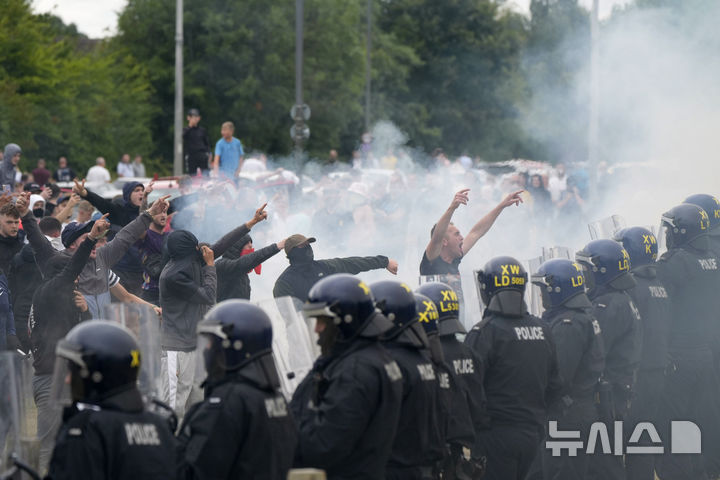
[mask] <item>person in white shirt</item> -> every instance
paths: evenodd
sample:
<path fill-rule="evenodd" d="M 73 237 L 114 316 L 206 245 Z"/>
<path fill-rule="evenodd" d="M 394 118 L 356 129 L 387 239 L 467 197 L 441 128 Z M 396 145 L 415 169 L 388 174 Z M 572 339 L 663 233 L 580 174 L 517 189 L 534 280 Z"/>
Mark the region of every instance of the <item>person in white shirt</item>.
<path fill-rule="evenodd" d="M 96 160 L 96 165 L 89 169 L 85 180 L 89 183 L 108 183 L 112 180 L 109 171 L 105 167 L 105 159 L 102 157 L 98 157 Z"/>
<path fill-rule="evenodd" d="M 556 175 L 554 175 L 549 178 L 548 187 L 553 203 L 557 203 L 561 198 L 563 193 L 567 188 L 567 177 L 565 169 L 565 165 L 562 163 L 558 163 L 555 168 Z"/>
<path fill-rule="evenodd" d="M 126 153 L 121 158 L 120 162 L 118 163 L 117 170 L 118 177 L 135 177 L 133 167 L 130 161 L 130 155 Z"/>

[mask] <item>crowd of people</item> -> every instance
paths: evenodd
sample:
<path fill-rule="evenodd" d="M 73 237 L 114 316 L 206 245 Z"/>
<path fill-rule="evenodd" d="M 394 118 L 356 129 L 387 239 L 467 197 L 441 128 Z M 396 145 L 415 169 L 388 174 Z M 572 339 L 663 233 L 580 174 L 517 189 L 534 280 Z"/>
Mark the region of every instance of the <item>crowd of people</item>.
<path fill-rule="evenodd" d="M 335 151 L 325 165 L 309 164 L 297 172 L 277 167 L 265 157 L 247 158 L 231 124 L 225 123 L 213 156 L 197 110 L 192 109 L 185 132 L 188 175 L 177 180 L 177 192 L 157 196 L 154 181 L 138 181 L 142 159 L 124 155 L 118 165 L 123 195 L 108 200 L 93 189 L 111 178 L 101 157 L 82 180 L 62 157 L 54 173 L 42 162 L 23 175 L 19 145 L 7 144 L 0 167 L 4 193 L 0 203 L 0 350 L 18 350 L 32 358 L 40 470 L 51 478 L 284 478 L 292 467 L 322 468 L 329 478 L 404 479 L 673 479 L 715 478 L 720 472 L 720 410 L 714 400 L 719 391 L 720 359 L 717 293 L 720 283 L 720 201 L 709 195 L 695 195 L 663 214 L 660 235 L 642 227 L 625 228 L 586 244 L 571 258 L 549 258 L 531 273 L 521 261 L 542 245 L 580 242 L 590 187 L 586 168 L 521 161 L 498 171 L 480 168 L 467 155 L 450 162 L 441 150 L 422 168 L 402 148 L 375 148 L 367 135 L 350 163 L 339 162 Z M 290 297 L 311 323 L 320 354 L 294 391 L 284 391 L 273 353 L 275 330 L 268 313 L 249 300 Z M 179 424 L 150 411 L 136 385 L 143 363 L 137 338 L 125 328 L 103 319 L 112 301 L 143 306 L 157 314 L 160 356 L 159 399 Z M 668 444 L 674 419 L 702 425 L 702 455 L 673 455 Z M 589 451 L 593 434 L 603 428 L 616 441 L 641 447 L 666 447 L 660 454 L 632 455 L 630 450 Z M 55 396 L 58 381 L 69 381 L 71 403 L 60 416 Z M 540 293 L 542 319 L 527 313 L 530 286 Z M 556 455 L 555 440 L 571 438 L 582 446 Z M 485 264 L 472 275 L 477 298 L 460 268 Z M 639 424 L 650 424 L 661 437 L 633 435 Z M 666 252 L 661 257 L 657 237 L 665 241 Z M 512 258 L 488 253 L 513 252 Z"/>

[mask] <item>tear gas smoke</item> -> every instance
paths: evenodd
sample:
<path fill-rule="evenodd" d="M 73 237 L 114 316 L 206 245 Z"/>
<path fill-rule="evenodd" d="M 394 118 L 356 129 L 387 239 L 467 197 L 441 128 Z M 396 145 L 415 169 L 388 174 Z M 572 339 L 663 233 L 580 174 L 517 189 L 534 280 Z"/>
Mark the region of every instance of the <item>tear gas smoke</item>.
<path fill-rule="evenodd" d="M 598 197 L 585 200 L 582 211 L 573 215 L 541 211 L 528 196 L 526 204 L 504 210 L 493 227 L 464 258 L 460 266 L 468 311 L 474 313 L 470 323 L 478 321 L 479 309 L 471 274 L 493 256 L 505 254 L 524 260 L 539 256 L 543 247 L 562 245 L 576 251 L 589 241 L 587 222 L 615 214 L 623 216 L 629 225 L 657 225 L 661 214 L 693 193 L 720 194 L 714 174 L 719 171 L 714 157 L 720 149 L 720 90 L 717 86 L 720 68 L 716 53 L 720 35 L 715 27 L 720 22 L 720 4 L 687 1 L 704 10 L 628 9 L 606 22 L 601 30 L 600 61 L 600 167 L 584 164 L 585 158 L 569 158 L 568 173 L 582 188 L 590 168 L 600 168 Z M 213 240 L 251 217 L 258 205 L 268 201 L 269 221 L 256 226 L 252 234 L 256 249 L 296 233 L 318 237 L 314 247 L 316 259 L 342 256 L 383 254 L 400 262 L 398 278 L 415 287 L 419 280 L 419 264 L 433 225 L 449 205 L 455 191 L 470 187 L 470 203 L 458 209 L 452 219 L 463 235 L 508 192 L 518 188 L 516 170 L 553 175 L 549 165 L 521 162 L 500 168 L 465 169 L 458 161 L 438 168 L 427 154 L 406 147 L 407 137 L 390 122 L 380 122 L 371 130 L 372 142 L 359 146 L 366 156 L 360 171 L 346 165 L 331 168 L 317 161 L 310 161 L 294 174 L 284 171 L 270 178 L 265 187 L 215 193 L 216 206 L 189 222 L 201 241 Z M 288 264 L 283 251 L 263 265 L 262 275 L 251 274 L 253 299 L 270 298 L 275 279 Z M 570 95 L 587 98 L 587 71 L 580 72 Z M 533 98 L 545 108 L 557 92 L 536 90 Z M 368 282 L 391 277 L 385 270 L 360 274 Z M 267 169 L 294 164 L 292 159 L 270 158 Z M 585 106 L 576 110 L 578 124 L 587 124 Z"/>

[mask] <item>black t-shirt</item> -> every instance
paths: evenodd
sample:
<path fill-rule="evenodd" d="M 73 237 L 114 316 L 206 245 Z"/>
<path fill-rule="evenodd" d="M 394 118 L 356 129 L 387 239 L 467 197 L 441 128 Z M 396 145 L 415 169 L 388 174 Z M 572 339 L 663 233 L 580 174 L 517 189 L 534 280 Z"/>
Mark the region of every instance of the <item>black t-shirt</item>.
<path fill-rule="evenodd" d="M 422 260 L 420 266 L 420 275 L 437 275 L 450 274 L 459 275 L 459 265 L 462 259 L 462 257 L 457 258 L 450 263 L 446 262 L 439 256 L 431 261 L 427 258 L 427 254 L 424 250 Z"/>

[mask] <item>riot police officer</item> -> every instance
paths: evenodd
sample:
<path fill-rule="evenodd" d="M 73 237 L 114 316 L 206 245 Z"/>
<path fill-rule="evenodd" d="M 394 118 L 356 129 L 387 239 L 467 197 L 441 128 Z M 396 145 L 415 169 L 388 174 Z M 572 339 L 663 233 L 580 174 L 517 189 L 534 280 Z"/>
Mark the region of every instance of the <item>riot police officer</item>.
<path fill-rule="evenodd" d="M 710 226 L 708 215 L 702 208 L 692 204 L 680 204 L 662 215 L 662 222 L 668 250 L 657 263 L 658 277 L 666 288 L 670 299 L 671 315 L 669 349 L 672 366 L 665 379 L 666 386 L 662 409 L 662 418 L 668 421 L 680 419 L 692 421 L 701 426 L 701 405 L 707 396 L 715 394 L 717 386 L 713 370 L 712 342 L 717 330 L 717 317 L 720 310 L 720 297 L 717 292 L 720 281 L 720 271 L 717 258 L 710 252 L 708 233 Z M 682 478 L 687 479 L 706 478 L 705 468 L 702 457 L 687 455 L 668 455 L 663 456 L 657 463 L 657 470 L 660 477 L 666 479 Z M 714 446 L 708 445 L 704 434 L 702 451 L 710 451 Z"/>
<path fill-rule="evenodd" d="M 215 479 L 260 478 L 284 480 L 293 462 L 297 438 L 296 428 L 285 400 L 279 390 L 280 382 L 272 354 L 272 324 L 266 313 L 260 308 L 244 300 L 227 300 L 215 306 L 198 326 L 207 375 L 204 401 L 194 405 L 185 416 L 178 437 L 180 459 L 178 479 Z"/>
<path fill-rule="evenodd" d="M 520 263 L 512 257 L 502 256 L 491 259 L 477 275 L 480 294 L 485 306 L 482 320 L 468 334 L 465 341 L 482 360 L 489 424 L 489 428 L 476 433 L 478 437 L 478 450 L 487 456 L 487 480 L 524 479 L 538 450 L 548 406 L 560 400 L 562 384 L 558 371 L 555 347 L 550 338 L 549 330 L 539 319 L 528 314 L 523 298 L 527 281 L 527 273 Z"/>
<path fill-rule="evenodd" d="M 316 319 L 316 327 L 322 352 L 311 371 L 296 389 L 291 402 L 291 409 L 298 425 L 299 439 L 296 460 L 297 465 L 325 469 L 329 479 L 373 479 L 385 478 L 385 469 L 392 450 L 402 402 L 402 374 L 399 367 L 379 341 L 379 337 L 394 326 L 376 309 L 369 287 L 359 279 L 347 274 L 335 274 L 322 279 L 313 286 L 303 309 L 305 316 Z"/>
<path fill-rule="evenodd" d="M 556 421 L 558 430 L 581 431 L 581 439 L 586 439 L 592 423 L 598 420 L 595 398 L 596 389 L 604 368 L 604 351 L 599 323 L 591 314 L 592 305 L 585 292 L 585 282 L 581 266 L 567 259 L 553 259 L 543 263 L 532 277 L 532 282 L 540 288 L 544 310 L 542 319 L 549 329 L 556 346 L 560 373 L 565 382 L 563 399 L 550 411 L 549 420 Z M 545 479 L 585 479 L 587 472 L 587 458 L 581 448 L 574 457 L 569 455 L 552 456 L 550 450 L 543 449 L 542 465 Z"/>
<path fill-rule="evenodd" d="M 376 307 L 394 324 L 383 336 L 384 344 L 390 354 L 397 363 L 403 376 L 403 399 L 400 417 L 391 455 L 387 467 L 387 478 L 396 480 L 409 479 L 434 479 L 434 468 L 443 458 L 445 443 L 448 407 L 443 408 L 439 380 L 439 374 L 430 358 L 425 352 L 429 346 L 425 332 L 418 321 L 414 295 L 407 285 L 393 281 L 380 281 L 370 286 Z"/>
<path fill-rule="evenodd" d="M 444 415 L 445 431 L 445 449 L 443 461 L 440 469 L 443 479 L 449 480 L 478 478 L 483 472 L 483 466 L 482 459 L 472 460 L 471 451 L 475 442 L 475 436 L 468 405 L 467 387 L 460 384 L 464 382 L 453 370 L 446 361 L 438 334 L 438 313 L 434 302 L 423 294 L 414 293 L 417 315 L 417 322 L 424 330 L 428 338 L 429 352 L 438 376 Z"/>
<path fill-rule="evenodd" d="M 637 284 L 630 273 L 630 259 L 625 249 L 613 240 L 600 239 L 591 241 L 580 251 L 576 252 L 576 262 L 583 266 L 588 296 L 593 306 L 592 312 L 601 327 L 605 358 L 605 366 L 603 377 L 609 388 L 611 400 L 601 404 L 601 418 L 610 428 L 615 420 L 623 420 L 627 415 L 632 397 L 635 373 L 639 362 L 642 337 L 640 313 L 626 292 Z M 625 479 L 625 471 L 622 457 L 598 454 L 591 457 L 590 463 L 589 478 L 608 480 Z"/>
<path fill-rule="evenodd" d="M 705 211 L 708 216 L 709 225 L 708 230 L 710 249 L 716 257 L 720 258 L 720 199 L 714 196 L 706 194 L 696 194 L 690 196 L 684 200 L 684 203 L 697 205 Z"/>
<path fill-rule="evenodd" d="M 717 401 L 720 391 L 706 396 L 701 407 L 705 448 L 702 449 L 705 457 L 705 464 L 709 474 L 720 477 L 720 406 Z M 709 249 L 716 259 L 720 260 L 720 199 L 708 194 L 695 194 L 685 199 L 684 203 L 697 205 L 707 213 L 709 225 L 708 232 Z M 720 378 L 720 321 L 717 321 L 713 332 L 708 332 L 715 337 L 711 343 L 716 380 Z"/>
<path fill-rule="evenodd" d="M 666 289 L 661 280 L 657 278 L 656 265 L 658 250 L 657 239 L 651 231 L 642 227 L 630 227 L 615 233 L 614 239 L 624 247 L 630 258 L 631 272 L 638 286 L 627 291 L 639 311 L 642 321 L 642 352 L 636 378 L 633 400 L 626 425 L 626 434 L 640 422 L 648 422 L 659 426 L 659 404 L 664 391 L 665 368 L 669 365 L 668 350 L 668 333 L 670 326 L 670 301 Z M 627 455 L 626 460 L 626 472 L 628 480 L 652 480 L 654 476 L 654 455 Z"/>
<path fill-rule="evenodd" d="M 459 305 L 458 297 L 454 289 L 445 283 L 437 282 L 428 282 L 417 288 L 416 292 L 425 296 L 434 304 L 438 312 L 437 333 L 446 363 L 450 368 L 456 379 L 456 384 L 464 391 L 474 432 L 487 428 L 487 414 L 485 410 L 485 398 L 482 373 L 483 369 L 479 358 L 468 345 L 464 344 L 457 336 L 468 333 L 458 319 Z M 465 418 L 453 418 L 453 423 L 467 422 Z"/>
<path fill-rule="evenodd" d="M 63 424 L 58 434 L 49 469 L 49 479 L 74 479 L 81 478 L 134 480 L 168 478 L 175 470 L 175 441 L 167 421 L 158 415 L 146 411 L 137 384 L 141 358 L 137 342 L 130 332 L 118 324 L 101 321 L 88 321 L 75 326 L 57 346 L 56 352 L 60 365 L 56 366 L 55 389 L 60 392 L 69 374 L 70 389 L 73 403 L 63 411 Z"/>

